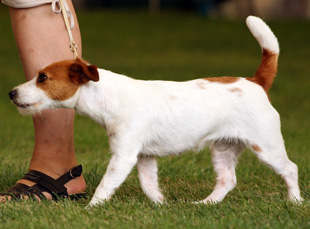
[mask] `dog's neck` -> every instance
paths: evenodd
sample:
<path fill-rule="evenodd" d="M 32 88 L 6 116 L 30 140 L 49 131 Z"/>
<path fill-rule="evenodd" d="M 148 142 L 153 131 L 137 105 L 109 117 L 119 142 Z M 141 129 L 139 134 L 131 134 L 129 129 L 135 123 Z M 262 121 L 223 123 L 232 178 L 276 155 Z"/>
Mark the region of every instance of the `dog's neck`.
<path fill-rule="evenodd" d="M 76 111 L 81 114 L 90 117 L 98 123 L 107 128 L 108 128 L 109 124 L 114 120 L 121 103 L 123 103 L 130 86 L 134 80 L 128 77 L 107 71 L 102 69 L 98 69 L 100 80 L 96 82 L 91 81 L 84 85 L 80 87 L 79 96 L 75 108 Z"/>

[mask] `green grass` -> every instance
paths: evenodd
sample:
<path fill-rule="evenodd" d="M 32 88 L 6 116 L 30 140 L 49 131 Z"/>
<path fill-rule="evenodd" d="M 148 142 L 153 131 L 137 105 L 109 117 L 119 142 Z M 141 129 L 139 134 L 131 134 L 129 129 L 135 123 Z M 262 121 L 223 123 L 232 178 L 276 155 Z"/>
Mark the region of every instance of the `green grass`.
<path fill-rule="evenodd" d="M 241 156 L 237 171 L 238 185 L 219 205 L 211 206 L 190 204 L 190 202 L 205 198 L 212 190 L 215 183 L 209 150 L 197 154 L 190 152 L 184 156 L 158 159 L 160 184 L 167 199 L 167 204 L 158 207 L 147 199 L 140 188 L 135 169 L 108 204 L 87 211 L 84 208 L 89 200 L 75 202 L 66 200 L 52 203 L 44 201 L 40 203 L 27 201 L 4 203 L 0 203 L 0 228 L 189 228 L 310 228 L 309 184 L 310 178 L 310 133 L 310 109 L 309 22 L 297 21 L 275 21 L 269 23 L 280 41 L 281 49 L 279 72 L 270 94 L 273 105 L 281 114 L 283 134 L 290 159 L 299 166 L 300 186 L 305 202 L 301 205 L 293 205 L 286 200 L 287 190 L 282 179 L 261 163 L 248 150 Z M 185 80 L 202 77 L 227 75 L 244 76 L 253 76 L 260 62 L 260 48 L 247 29 L 243 21 L 234 21 L 210 20 L 196 15 L 168 12 L 156 17 L 151 17 L 142 12 L 112 11 L 78 12 L 83 41 L 83 54 L 84 58 L 101 67 L 142 79 Z M 5 8 L 0 7 L 0 79 L 0 191 L 8 188 L 25 173 L 31 156 L 34 138 L 31 117 L 22 117 L 10 102 L 7 94 L 10 89 L 24 81 L 22 68 L 12 34 L 8 14 Z M 77 115 L 75 125 L 75 148 L 78 160 L 84 167 L 84 173 L 88 186 L 87 191 L 91 197 L 103 174 L 110 158 L 107 140 L 104 130 L 91 120 Z"/>

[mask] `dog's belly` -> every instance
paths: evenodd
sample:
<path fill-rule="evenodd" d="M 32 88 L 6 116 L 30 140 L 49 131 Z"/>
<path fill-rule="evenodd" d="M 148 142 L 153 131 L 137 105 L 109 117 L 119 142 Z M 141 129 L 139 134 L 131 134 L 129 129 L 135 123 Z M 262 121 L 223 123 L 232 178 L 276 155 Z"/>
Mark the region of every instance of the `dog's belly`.
<path fill-rule="evenodd" d="M 199 130 L 200 132 L 196 130 L 196 134 L 192 131 L 187 131 L 188 134 L 172 133 L 166 136 L 160 135 L 154 138 L 146 140 L 143 145 L 141 152 L 141 154 L 151 156 L 167 156 L 180 155 L 188 151 L 199 151 L 203 149 L 211 143 L 220 139 L 233 140 L 246 140 L 246 132 L 241 128 L 230 128 L 223 126 L 219 126 L 212 129 L 207 128 Z"/>
<path fill-rule="evenodd" d="M 196 144 L 193 142 L 186 141 L 188 142 L 183 142 L 179 137 L 178 139 L 170 140 L 157 139 L 150 142 L 146 142 L 143 146 L 141 152 L 141 154 L 151 156 L 164 156 L 175 155 L 179 155 L 189 150 L 194 149 Z"/>
<path fill-rule="evenodd" d="M 185 126 L 171 125 L 170 127 L 161 129 L 159 128 L 149 128 L 147 133 L 143 139 L 141 154 L 152 156 L 160 156 L 179 155 L 187 151 L 198 151 L 204 148 L 208 142 L 210 142 L 219 135 L 213 133 L 222 131 L 213 126 L 199 123 L 196 123 L 196 125 L 189 126 Z"/>

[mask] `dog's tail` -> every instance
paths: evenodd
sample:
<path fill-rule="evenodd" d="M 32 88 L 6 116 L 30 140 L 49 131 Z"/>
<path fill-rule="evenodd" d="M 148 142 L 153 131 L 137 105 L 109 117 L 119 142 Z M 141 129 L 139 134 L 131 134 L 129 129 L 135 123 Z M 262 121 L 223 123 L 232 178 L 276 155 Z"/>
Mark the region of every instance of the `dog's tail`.
<path fill-rule="evenodd" d="M 277 72 L 278 61 L 279 51 L 279 44 L 276 37 L 268 26 L 264 21 L 257 17 L 253 16 L 249 16 L 246 20 L 246 23 L 251 32 L 258 42 L 262 49 L 263 54 L 262 55 L 262 61 L 254 77 L 249 79 L 249 80 L 258 84 L 263 87 L 267 94 L 272 84 Z"/>

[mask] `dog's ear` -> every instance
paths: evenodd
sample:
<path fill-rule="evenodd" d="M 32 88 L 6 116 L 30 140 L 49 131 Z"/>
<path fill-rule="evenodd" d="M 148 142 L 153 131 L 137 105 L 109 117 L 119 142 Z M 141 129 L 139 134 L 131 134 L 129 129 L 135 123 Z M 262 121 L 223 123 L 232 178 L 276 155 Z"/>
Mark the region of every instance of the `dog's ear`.
<path fill-rule="evenodd" d="M 75 83 L 80 84 L 84 84 L 91 80 L 96 82 L 99 81 L 99 74 L 97 68 L 97 66 L 93 65 L 89 65 L 84 61 L 78 58 L 78 59 L 73 62 L 69 67 L 69 76 L 71 80 Z"/>

